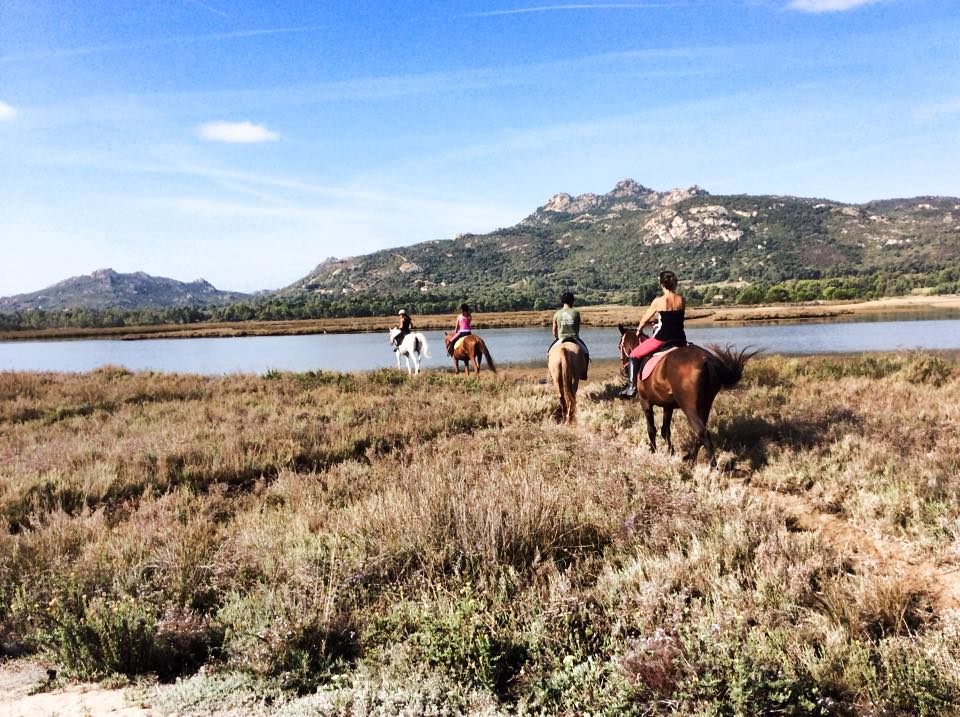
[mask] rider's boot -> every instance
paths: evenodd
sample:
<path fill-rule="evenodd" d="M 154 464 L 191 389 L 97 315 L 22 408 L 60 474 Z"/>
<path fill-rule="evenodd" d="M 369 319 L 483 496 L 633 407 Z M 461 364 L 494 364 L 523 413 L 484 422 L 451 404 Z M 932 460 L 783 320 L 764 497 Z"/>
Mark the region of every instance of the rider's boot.
<path fill-rule="evenodd" d="M 627 399 L 635 397 L 637 392 L 636 384 L 639 373 L 640 359 L 629 357 L 627 366 L 628 372 L 628 383 L 626 387 L 618 393 L 618 397 Z"/>

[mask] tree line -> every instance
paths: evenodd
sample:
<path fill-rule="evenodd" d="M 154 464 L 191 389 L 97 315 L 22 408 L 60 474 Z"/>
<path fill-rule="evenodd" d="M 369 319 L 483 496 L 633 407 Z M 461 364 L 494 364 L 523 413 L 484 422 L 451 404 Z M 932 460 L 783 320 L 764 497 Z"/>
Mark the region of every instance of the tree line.
<path fill-rule="evenodd" d="M 466 301 L 482 312 L 493 312 L 548 309 L 558 306 L 560 292 L 568 288 L 576 292 L 579 305 L 610 303 L 641 305 L 648 303 L 660 292 L 655 282 L 646 282 L 629 291 L 601 289 L 578 284 L 566 285 L 542 280 L 526 282 L 520 287 L 497 286 L 461 292 L 453 289 L 383 293 L 369 292 L 344 295 L 305 294 L 285 296 L 275 295 L 218 306 L 175 307 L 163 309 L 71 309 L 54 311 L 34 310 L 0 313 L 0 330 L 33 330 L 53 328 L 100 328 L 217 322 L 266 321 L 377 316 L 395 314 L 400 307 L 417 314 L 455 313 L 460 303 Z M 794 279 L 772 283 L 757 282 L 736 288 L 713 285 L 686 285 L 682 289 L 690 305 L 719 304 L 793 303 L 820 300 L 873 299 L 887 296 L 901 296 L 921 290 L 928 293 L 960 293 L 960 265 L 936 272 L 908 274 L 881 273 L 813 279 Z"/>

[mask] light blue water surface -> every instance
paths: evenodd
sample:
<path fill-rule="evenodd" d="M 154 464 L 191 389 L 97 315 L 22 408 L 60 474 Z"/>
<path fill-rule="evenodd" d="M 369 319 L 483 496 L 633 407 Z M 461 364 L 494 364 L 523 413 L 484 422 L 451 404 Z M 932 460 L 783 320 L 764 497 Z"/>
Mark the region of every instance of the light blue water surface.
<path fill-rule="evenodd" d="M 132 369 L 206 374 L 247 373 L 261 374 L 271 369 L 294 371 L 316 370 L 355 371 L 397 366 L 385 333 L 181 339 L 29 341 L 0 342 L 0 370 L 85 371 L 109 364 Z M 762 348 L 771 353 L 797 354 L 866 352 L 905 349 L 960 349 L 960 318 L 933 319 L 865 320 L 825 323 L 804 323 L 688 328 L 688 339 L 700 345 L 715 343 Z M 497 363 L 526 363 L 544 360 L 551 338 L 547 328 L 482 329 L 481 333 Z M 594 358 L 617 358 L 619 330 L 611 328 L 585 328 L 581 334 Z M 443 349 L 442 333 L 438 331 L 425 332 L 433 358 L 425 360 L 424 367 L 452 366 Z"/>

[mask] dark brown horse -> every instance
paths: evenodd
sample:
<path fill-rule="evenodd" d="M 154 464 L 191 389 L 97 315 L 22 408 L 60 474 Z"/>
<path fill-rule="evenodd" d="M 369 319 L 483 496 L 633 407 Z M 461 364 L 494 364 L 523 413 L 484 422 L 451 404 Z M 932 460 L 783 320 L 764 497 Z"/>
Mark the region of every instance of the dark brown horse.
<path fill-rule="evenodd" d="M 470 334 L 461 341 L 459 346 L 455 348 L 452 355 L 456 373 L 459 374 L 459 363 L 464 362 L 466 375 L 470 374 L 470 364 L 473 364 L 476 375 L 479 376 L 481 360 L 485 359 L 490 370 L 496 374 L 496 368 L 493 360 L 483 340 L 475 334 Z M 450 340 L 457 334 L 452 332 L 445 335 L 445 343 L 449 349 Z"/>
<path fill-rule="evenodd" d="M 737 351 L 729 347 L 710 346 L 711 351 L 689 344 L 666 355 L 647 378 L 637 380 L 638 396 L 646 417 L 649 440 L 652 452 L 656 450 L 656 430 L 653 413 L 654 405 L 664 408 L 661 435 L 667 445 L 669 452 L 673 453 L 670 425 L 674 409 L 679 408 L 686 416 L 695 435 L 696 442 L 685 458 L 694 462 L 702 444 L 706 451 L 712 467 L 716 465 L 714 447 L 706 426 L 715 397 L 721 389 L 734 387 L 741 378 L 745 363 L 759 352 L 746 349 Z M 621 325 L 620 357 L 623 363 L 643 337 Z"/>

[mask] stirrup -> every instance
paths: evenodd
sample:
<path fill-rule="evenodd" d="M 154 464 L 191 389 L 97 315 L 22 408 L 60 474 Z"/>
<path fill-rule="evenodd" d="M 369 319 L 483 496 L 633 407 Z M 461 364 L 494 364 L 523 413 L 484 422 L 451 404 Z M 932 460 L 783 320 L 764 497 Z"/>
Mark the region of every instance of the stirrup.
<path fill-rule="evenodd" d="M 637 389 L 635 385 L 631 383 L 618 392 L 617 396 L 621 398 L 634 398 L 637 393 Z"/>

